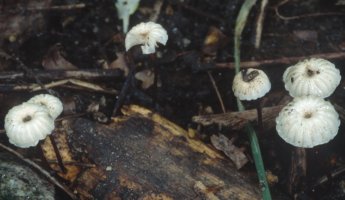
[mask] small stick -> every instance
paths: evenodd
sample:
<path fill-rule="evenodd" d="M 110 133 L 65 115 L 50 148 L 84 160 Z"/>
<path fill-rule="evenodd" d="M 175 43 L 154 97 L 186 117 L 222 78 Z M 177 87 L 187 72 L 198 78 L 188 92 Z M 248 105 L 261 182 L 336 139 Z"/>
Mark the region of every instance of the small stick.
<path fill-rule="evenodd" d="M 328 12 L 322 13 L 316 12 L 318 13 L 312 13 L 300 15 L 294 16 L 285 16 L 281 15 L 279 11 L 279 7 L 283 6 L 284 5 L 290 1 L 291 0 L 283 0 L 275 6 L 274 7 L 275 14 L 281 19 L 284 20 L 294 20 L 303 18 L 314 17 L 324 16 L 335 15 L 345 15 L 344 13 L 338 12 Z"/>
<path fill-rule="evenodd" d="M 241 64 L 241 68 L 255 68 L 259 67 L 263 65 L 284 64 L 291 64 L 299 61 L 304 59 L 308 57 L 315 57 L 322 58 L 330 60 L 331 59 L 341 59 L 345 58 L 345 52 L 330 52 L 332 53 L 327 53 L 313 54 L 304 56 L 288 57 L 283 57 L 272 59 L 253 61 L 242 61 Z M 235 68 L 235 64 L 234 62 L 231 62 L 227 63 L 216 63 L 216 68 L 226 68 L 233 69 Z"/>
<path fill-rule="evenodd" d="M 66 173 L 67 171 L 64 165 L 63 166 L 63 161 L 58 148 L 53 136 L 52 135 L 51 133 L 49 136 L 49 138 L 50 140 L 54 150 L 57 160 L 58 165 L 63 173 Z"/>
<path fill-rule="evenodd" d="M 312 188 L 314 188 L 322 184 L 323 184 L 331 179 L 335 178 L 340 175 L 344 173 L 345 171 L 345 166 L 341 166 L 341 167 L 336 169 L 328 175 L 325 175 L 320 178 L 314 183 Z"/>
<path fill-rule="evenodd" d="M 32 8 L 28 8 L 25 10 L 32 11 L 62 11 L 66 10 L 81 9 L 86 7 L 87 6 L 83 3 L 77 3 L 79 4 L 63 5 L 56 6 L 42 7 Z"/>
<path fill-rule="evenodd" d="M 209 77 L 215 91 L 219 101 L 223 114 L 224 112 L 225 114 L 226 110 L 221 96 L 215 81 L 211 73 L 209 72 L 211 71 L 207 71 Z"/>
<path fill-rule="evenodd" d="M 68 196 L 75 200 L 77 200 L 77 197 L 65 186 L 60 183 L 45 170 L 34 162 L 29 159 L 25 158 L 20 154 L 11 148 L 1 143 L 0 142 L 0 147 L 10 153 L 14 155 L 23 161 L 28 164 L 32 167 L 37 170 L 48 179 L 48 180 L 59 188 L 63 190 Z"/>
<path fill-rule="evenodd" d="M 35 80 L 33 79 L 38 78 L 41 80 L 53 80 L 70 79 L 93 80 L 102 80 L 107 79 L 111 80 L 118 79 L 122 78 L 122 72 L 119 71 L 121 70 L 113 69 L 85 69 L 81 70 L 45 70 L 33 71 L 33 73 L 28 73 L 13 71 L 4 72 L 0 72 L 0 80 L 6 80 L 7 82 L 12 81 L 23 80 L 21 79 L 25 78 L 29 80 Z"/>

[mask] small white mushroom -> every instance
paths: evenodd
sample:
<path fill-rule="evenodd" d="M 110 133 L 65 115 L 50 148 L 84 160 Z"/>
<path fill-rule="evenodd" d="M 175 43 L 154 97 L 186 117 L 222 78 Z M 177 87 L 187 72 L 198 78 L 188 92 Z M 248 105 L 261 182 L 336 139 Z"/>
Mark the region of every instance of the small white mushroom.
<path fill-rule="evenodd" d="M 133 27 L 132 28 L 127 34 L 125 39 L 125 43 L 126 51 L 127 51 L 132 47 L 136 45 L 141 45 L 142 50 L 143 54 L 149 54 L 154 53 L 158 43 L 165 45 L 168 39 L 168 35 L 166 30 L 159 24 L 153 22 L 149 22 L 145 23 L 143 22 Z"/>
<path fill-rule="evenodd" d="M 250 69 L 245 69 L 241 70 L 238 74 L 235 75 L 233 82 L 232 89 L 234 93 L 234 95 L 240 99 L 241 100 L 254 100 L 263 97 L 271 88 L 271 84 L 268 77 L 267 76 L 262 70 L 249 68 Z"/>
<path fill-rule="evenodd" d="M 40 94 L 33 97 L 26 102 L 31 103 L 39 104 L 44 106 L 48 109 L 49 113 L 54 120 L 62 113 L 63 109 L 63 105 L 61 101 L 56 97 L 52 95 L 48 94 Z"/>
<path fill-rule="evenodd" d="M 331 95 L 339 84 L 341 79 L 340 73 L 334 64 L 324 59 L 318 58 L 312 58 L 300 62 L 295 65 L 288 67 L 285 71 L 283 75 L 283 82 L 284 80 L 286 90 L 288 90 L 290 95 L 294 97 L 309 95 L 319 96 L 320 97 L 325 98 Z"/>
<path fill-rule="evenodd" d="M 9 110 L 9 111 L 5 117 L 5 121 L 4 126 L 7 135 L 9 139 L 9 142 L 16 146 L 23 148 L 27 148 L 32 146 L 36 146 L 39 140 L 45 139 L 47 135 L 51 134 L 54 129 L 54 121 L 48 112 L 47 108 L 41 105 L 30 103 L 23 103 L 23 104 L 16 106 Z"/>
<path fill-rule="evenodd" d="M 338 115 L 333 106 L 327 101 L 319 97 L 313 96 L 305 96 L 301 97 L 297 97 L 283 108 L 276 119 L 276 129 L 279 135 L 284 141 L 297 147 L 310 148 L 322 144 L 326 143 L 335 137 L 338 131 L 339 126 L 340 122 Z"/>

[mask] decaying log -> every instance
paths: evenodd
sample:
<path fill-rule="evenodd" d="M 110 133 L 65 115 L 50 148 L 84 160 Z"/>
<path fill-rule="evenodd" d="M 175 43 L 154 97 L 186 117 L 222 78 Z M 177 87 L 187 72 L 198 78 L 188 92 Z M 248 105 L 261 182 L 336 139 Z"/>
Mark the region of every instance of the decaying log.
<path fill-rule="evenodd" d="M 99 183 L 89 182 L 91 186 L 89 193 L 96 199 L 182 199 L 186 200 L 193 199 L 243 199 L 254 200 L 260 198 L 259 184 L 238 171 L 233 163 L 216 150 L 196 139 L 189 138 L 186 131 L 155 113 L 137 106 L 130 106 L 123 109 L 125 116 L 114 118 L 110 125 L 103 125 L 84 119 L 78 119 L 71 123 L 70 143 L 77 151 L 87 153 L 88 159 L 92 160 L 102 172 L 97 172 L 95 168 L 91 169 L 93 179 L 99 174 Z"/>
<path fill-rule="evenodd" d="M 230 126 L 233 129 L 242 129 L 245 124 L 251 121 L 253 121 L 257 119 L 257 110 L 255 109 L 250 109 L 252 110 L 247 110 L 240 112 L 231 112 L 219 114 L 202 115 L 193 117 L 193 121 L 200 124 L 205 125 L 217 124 L 226 126 Z M 267 124 L 273 121 L 277 116 L 281 109 L 282 109 L 283 105 L 278 105 L 280 106 L 267 107 L 263 108 L 262 111 L 262 118 L 264 124 Z"/>

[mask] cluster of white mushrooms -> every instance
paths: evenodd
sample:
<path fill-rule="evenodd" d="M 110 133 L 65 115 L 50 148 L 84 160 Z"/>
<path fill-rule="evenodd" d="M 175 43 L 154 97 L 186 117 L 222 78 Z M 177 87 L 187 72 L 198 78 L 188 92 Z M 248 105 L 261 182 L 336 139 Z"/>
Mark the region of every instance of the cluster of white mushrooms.
<path fill-rule="evenodd" d="M 32 147 L 37 145 L 39 141 L 45 139 L 47 135 L 51 134 L 55 127 L 54 122 L 56 118 L 60 115 L 63 110 L 63 105 L 61 101 L 56 97 L 48 94 L 41 94 L 35 96 L 27 101 L 21 104 L 10 109 L 5 117 L 4 127 L 10 143 L 14 145 L 19 147 L 24 148 Z"/>
<path fill-rule="evenodd" d="M 283 80 L 286 88 L 294 99 L 283 108 L 276 119 L 276 129 L 280 137 L 288 143 L 298 147 L 309 148 L 326 143 L 335 137 L 338 131 L 340 124 L 339 117 L 332 104 L 324 99 L 331 95 L 339 84 L 341 79 L 340 73 L 333 63 L 320 58 L 307 59 L 287 68 L 283 75 Z M 262 97 L 270 90 L 271 86 L 270 82 L 267 76 L 263 71 L 256 69 L 244 69 L 234 77 L 232 88 L 235 96 L 240 100 L 254 100 Z"/>
<path fill-rule="evenodd" d="M 336 136 L 340 123 L 339 117 L 332 104 L 324 99 L 331 95 L 339 84 L 341 79 L 340 73 L 334 64 L 324 59 L 316 58 L 312 58 L 300 62 L 293 66 L 287 68 L 283 76 L 283 80 L 286 88 L 291 96 L 295 99 L 283 108 L 276 119 L 276 128 L 278 133 L 286 142 L 298 147 L 309 148 L 328 142 Z"/>

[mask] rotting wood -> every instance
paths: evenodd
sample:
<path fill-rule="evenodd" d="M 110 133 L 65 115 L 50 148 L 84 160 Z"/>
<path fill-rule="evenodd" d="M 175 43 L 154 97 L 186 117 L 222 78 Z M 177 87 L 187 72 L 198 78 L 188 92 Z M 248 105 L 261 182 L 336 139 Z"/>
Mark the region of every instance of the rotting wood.
<path fill-rule="evenodd" d="M 198 140 L 189 138 L 185 130 L 157 114 L 137 106 L 123 107 L 124 116 L 113 118 L 113 122 L 107 126 L 84 119 L 78 119 L 71 123 L 72 133 L 70 139 L 72 146 L 87 153 L 88 157 L 97 165 L 99 169 L 103 169 L 105 177 L 101 184 L 93 185 L 89 192 L 97 199 L 181 199 L 246 199 L 251 200 L 260 199 L 259 185 L 248 177 L 239 172 L 231 161 L 227 159 L 219 152 Z"/>
<path fill-rule="evenodd" d="M 217 124 L 227 126 L 231 126 L 232 129 L 242 129 L 247 122 L 253 121 L 257 119 L 257 113 L 256 109 L 250 109 L 252 110 L 247 110 L 239 112 L 230 112 L 219 114 L 202 115 L 193 117 L 193 121 L 200 124 L 205 125 Z M 278 113 L 282 109 L 283 105 L 278 105 L 280 106 L 267 107 L 263 108 L 262 111 L 262 117 L 263 123 L 268 123 L 277 117 Z"/>

